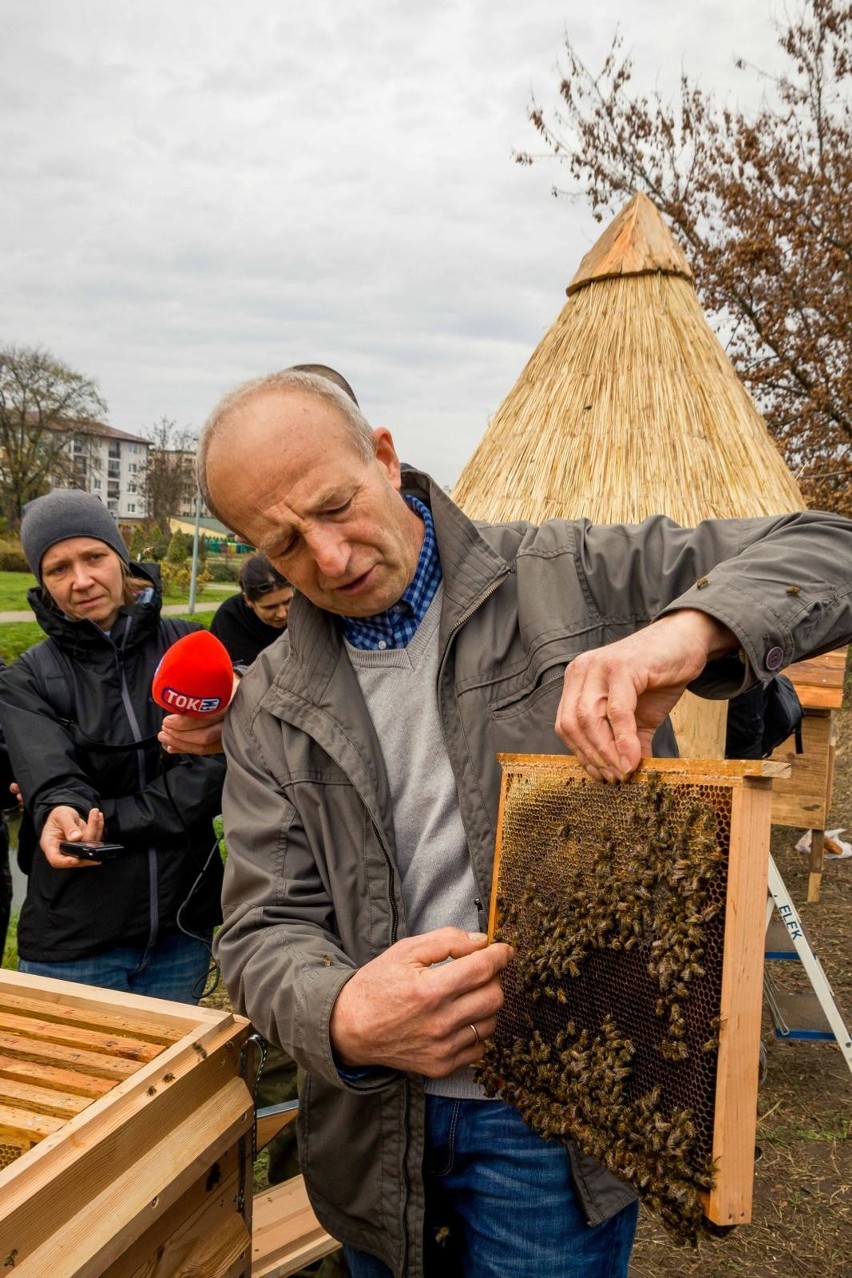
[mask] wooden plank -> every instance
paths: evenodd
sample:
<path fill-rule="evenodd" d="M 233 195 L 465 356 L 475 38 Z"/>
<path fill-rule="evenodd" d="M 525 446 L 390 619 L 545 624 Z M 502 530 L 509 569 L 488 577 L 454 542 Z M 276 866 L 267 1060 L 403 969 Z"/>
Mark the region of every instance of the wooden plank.
<path fill-rule="evenodd" d="M 144 1021 L 127 1014 L 126 1010 L 121 1014 L 117 1011 L 107 1013 L 60 1003 L 51 1004 L 48 1000 L 13 994 L 4 989 L 2 999 L 4 1011 L 45 1021 L 59 1021 L 65 1024 L 110 1034 L 116 1034 L 163 1045 L 176 1041 L 184 1035 L 186 1029 Z"/>
<path fill-rule="evenodd" d="M 162 1125 L 156 1120 L 156 1110 L 152 1105 L 145 1133 L 135 1124 L 136 1143 L 119 1142 L 117 1159 L 95 1149 L 77 1173 L 91 1187 L 81 1199 L 78 1183 L 72 1198 L 66 1184 L 57 1189 L 58 1212 L 66 1217 L 59 1230 L 41 1228 L 39 1244 L 25 1251 L 18 1246 L 15 1267 L 16 1278 L 35 1278 L 61 1272 L 64 1278 L 97 1278 L 142 1234 L 150 1222 L 173 1205 L 198 1177 L 198 1172 L 209 1166 L 244 1133 L 250 1132 L 253 1112 L 245 1082 L 238 1077 L 217 1077 L 221 1084 L 197 1107 L 167 1116 Z M 101 1189 L 84 1178 L 96 1162 L 111 1175 L 99 1178 Z M 160 1140 L 150 1140 L 155 1128 Z"/>
<path fill-rule="evenodd" d="M 842 705 L 844 680 L 848 649 L 844 647 L 792 665 L 785 672 L 793 683 L 805 709 L 839 709 Z"/>
<path fill-rule="evenodd" d="M 298 1109 L 295 1107 L 291 1109 L 267 1115 L 258 1114 L 256 1121 L 256 1147 L 260 1151 L 297 1117 Z"/>
<path fill-rule="evenodd" d="M 119 1057 L 114 1057 L 80 1048 L 65 1047 L 58 1044 L 40 1044 L 22 1035 L 0 1033 L 0 1054 L 30 1062 L 32 1067 L 55 1062 L 68 1069 L 95 1076 L 119 1081 L 128 1077 L 140 1068 L 140 1063 Z"/>
<path fill-rule="evenodd" d="M 497 904 L 499 893 L 500 870 L 503 846 L 503 833 L 505 818 L 506 794 L 505 782 L 501 787 L 498 805 L 497 830 L 492 875 L 492 888 L 487 929 L 488 942 L 493 942 L 497 921 Z M 498 761 L 504 769 L 510 765 L 510 756 L 498 754 Z"/>
<path fill-rule="evenodd" d="M 35 1113 L 0 1102 L 0 1144 L 10 1144 L 38 1142 L 62 1128 L 67 1120 L 43 1113 Z"/>
<path fill-rule="evenodd" d="M 252 1278 L 283 1278 L 337 1249 L 340 1244 L 329 1235 L 318 1222 L 309 1203 L 302 1176 L 298 1175 L 255 1197 L 252 1238 Z"/>
<path fill-rule="evenodd" d="M 769 781 L 751 780 L 733 794 L 729 851 L 724 956 L 720 1004 L 720 1026 L 715 1105 L 713 1156 L 717 1185 L 710 1191 L 705 1214 L 717 1224 L 742 1224 L 751 1219 L 759 1066 L 764 943 L 772 795 Z"/>
<path fill-rule="evenodd" d="M 94 1255 L 99 1246 L 103 1252 L 100 1267 L 68 1266 L 62 1278 L 94 1277 L 140 1235 L 158 1213 L 168 1208 L 200 1172 L 252 1127 L 254 1108 L 248 1088 L 239 1075 L 239 1045 L 249 1031 L 247 1021 L 219 1011 L 217 1025 L 199 1024 L 195 1037 L 186 1037 L 64 1126 L 63 1131 L 47 1138 L 27 1156 L 25 1172 L 15 1176 L 14 1164 L 0 1174 L 0 1232 L 17 1251 L 16 1272 L 25 1277 L 56 1273 L 56 1239 L 67 1235 L 71 1223 L 83 1219 L 85 1228 L 73 1237 L 74 1256 Z M 176 1143 L 163 1146 L 177 1132 Z M 138 1194 L 148 1195 L 139 1205 Z"/>
<path fill-rule="evenodd" d="M 175 1278 L 175 1274 L 193 1274 L 200 1278 L 207 1278 L 207 1270 L 195 1260 L 194 1250 L 201 1238 L 218 1233 L 226 1219 L 236 1222 L 231 1228 L 243 1238 L 244 1255 L 234 1266 L 234 1278 L 249 1278 L 252 1261 L 252 1237 L 250 1233 L 250 1212 L 252 1197 L 247 1190 L 252 1178 L 250 1141 L 245 1141 L 245 1150 L 238 1144 L 232 1145 L 181 1194 L 177 1202 L 159 1216 L 98 1278 Z M 243 1213 L 239 1213 L 239 1200 L 244 1195 Z M 231 1278 L 231 1272 L 226 1269 L 220 1278 Z"/>
<path fill-rule="evenodd" d="M 82 1111 L 93 1099 L 67 1092 L 58 1091 L 48 1087 L 39 1086 L 37 1082 L 21 1082 L 10 1078 L 0 1079 L 0 1102 L 18 1102 L 21 1108 L 65 1118 L 69 1118 Z"/>
<path fill-rule="evenodd" d="M 234 1211 L 213 1225 L 203 1220 L 165 1235 L 165 1240 L 158 1245 L 149 1260 L 137 1272 L 140 1278 L 241 1278 L 250 1278 L 250 1262 L 251 1238 L 244 1220 Z"/>
<path fill-rule="evenodd" d="M 775 824 L 797 828 L 825 828 L 831 796 L 828 784 L 831 768 L 830 759 L 835 728 L 832 714 L 819 715 L 808 713 L 802 723 L 803 754 L 795 754 L 795 743 L 792 738 L 780 746 L 773 754 L 772 759 L 791 764 L 790 778 L 777 780 L 773 788 L 772 820 Z"/>
<path fill-rule="evenodd" d="M 0 969 L 0 1005 L 6 1005 L 7 995 L 28 995 L 44 1001 L 46 1005 L 61 1004 L 85 1011 L 93 1010 L 110 1016 L 113 1010 L 131 1023 L 137 1019 L 144 1023 L 159 1022 L 166 1031 L 177 1030 L 180 1038 L 204 1025 L 215 1026 L 223 1015 L 220 1010 L 138 995 L 129 996 L 124 992 L 4 969 Z"/>
<path fill-rule="evenodd" d="M 63 1021 L 44 1020 L 7 1013 L 0 1009 L 0 1034 L 6 1033 L 18 1036 L 24 1036 L 35 1042 L 76 1047 L 144 1063 L 150 1061 L 162 1051 L 164 1044 L 154 1044 L 107 1032 L 67 1025 Z"/>
<path fill-rule="evenodd" d="M 724 758 L 727 724 L 728 702 L 723 700 L 714 701 L 699 697 L 686 691 L 671 711 L 671 721 L 681 757 L 695 759 Z"/>
<path fill-rule="evenodd" d="M 80 1073 L 72 1069 L 59 1068 L 42 1062 L 38 1068 L 38 1081 L 43 1087 L 52 1088 L 61 1093 L 66 1092 L 93 1099 L 100 1097 L 111 1091 L 115 1084 L 113 1080 Z M 33 1076 L 33 1067 L 29 1061 L 0 1054 L 0 1080 L 30 1080 Z M 6 1084 L 0 1081 L 0 1092 Z"/>
<path fill-rule="evenodd" d="M 743 760 L 699 759 L 643 758 L 634 773 L 637 777 L 650 772 L 681 777 L 687 782 L 691 777 L 711 785 L 717 778 L 727 782 L 743 777 L 764 778 L 790 777 L 790 766 L 787 760 L 773 759 Z M 565 755 L 507 754 L 497 754 L 497 761 L 505 767 L 533 765 L 539 772 L 551 767 L 557 770 L 562 770 L 574 763 L 573 756 Z"/>

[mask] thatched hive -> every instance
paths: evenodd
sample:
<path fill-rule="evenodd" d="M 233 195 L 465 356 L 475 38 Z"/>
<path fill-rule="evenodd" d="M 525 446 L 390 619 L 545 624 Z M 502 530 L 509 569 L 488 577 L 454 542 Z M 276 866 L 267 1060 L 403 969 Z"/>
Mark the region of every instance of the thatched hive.
<path fill-rule="evenodd" d="M 776 514 L 802 509 L 805 503 L 763 421 L 706 320 L 696 296 L 690 266 L 649 199 L 640 193 L 625 207 L 585 257 L 568 288 L 568 299 L 492 420 L 454 488 L 453 496 L 470 517 L 497 520 L 587 517 L 595 522 L 634 522 L 662 512 L 689 526 L 704 518 Z"/>
<path fill-rule="evenodd" d="M 595 522 L 636 522 L 660 512 L 690 526 L 703 519 L 785 513 L 805 508 L 801 493 L 698 303 L 688 262 L 648 197 L 637 193 L 586 255 L 567 289 L 568 299 L 492 420 L 453 490 L 453 496 L 470 517 L 499 521 L 586 517 Z M 692 707 L 678 711 L 676 726 L 683 754 L 711 757 L 723 754 L 725 706 L 691 699 Z"/>

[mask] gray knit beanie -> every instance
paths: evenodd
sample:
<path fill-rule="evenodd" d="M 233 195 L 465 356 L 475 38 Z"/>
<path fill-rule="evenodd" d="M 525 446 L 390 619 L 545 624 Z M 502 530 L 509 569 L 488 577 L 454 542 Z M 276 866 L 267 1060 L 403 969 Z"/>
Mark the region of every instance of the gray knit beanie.
<path fill-rule="evenodd" d="M 33 574 L 41 581 L 40 565 L 43 555 L 50 547 L 63 540 L 75 537 L 89 537 L 103 542 L 115 550 L 126 565 L 130 562 L 126 545 L 112 516 L 96 495 L 73 489 L 56 489 L 30 502 L 24 508 L 20 537 L 24 553 Z"/>

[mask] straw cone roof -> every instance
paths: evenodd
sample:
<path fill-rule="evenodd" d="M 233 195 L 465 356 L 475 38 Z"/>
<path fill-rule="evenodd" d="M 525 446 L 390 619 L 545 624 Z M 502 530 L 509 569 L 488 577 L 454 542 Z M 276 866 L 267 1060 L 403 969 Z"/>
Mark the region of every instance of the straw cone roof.
<path fill-rule="evenodd" d="M 470 517 L 497 520 L 589 517 L 593 522 L 635 522 L 659 512 L 691 526 L 703 518 L 775 514 L 804 509 L 805 502 L 762 420 L 702 313 L 687 260 L 648 198 L 637 194 L 588 253 L 568 288 L 569 298 L 494 417 L 452 493 Z"/>

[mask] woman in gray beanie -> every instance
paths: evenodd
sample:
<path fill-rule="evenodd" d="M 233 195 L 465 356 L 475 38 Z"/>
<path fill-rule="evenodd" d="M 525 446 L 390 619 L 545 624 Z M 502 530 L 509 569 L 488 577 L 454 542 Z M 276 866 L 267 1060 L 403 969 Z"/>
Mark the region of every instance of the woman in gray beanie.
<path fill-rule="evenodd" d="M 225 761 L 219 756 L 206 758 L 165 754 L 156 741 L 163 715 L 150 696 L 151 680 L 167 646 L 198 626 L 160 617 L 161 602 L 155 581 L 139 565 L 132 565 L 115 521 L 96 496 L 74 490 L 56 490 L 26 506 L 20 535 L 27 559 L 40 585 L 30 592 L 29 601 L 47 637 L 0 674 L 0 719 L 32 832 L 18 850 L 29 880 L 18 931 L 20 970 L 183 1001 L 197 1001 L 204 988 L 213 925 L 218 922 L 222 866 L 211 824 L 219 809 Z M 120 846 L 110 859 L 88 860 L 63 852 L 59 843 L 103 840 Z"/>

